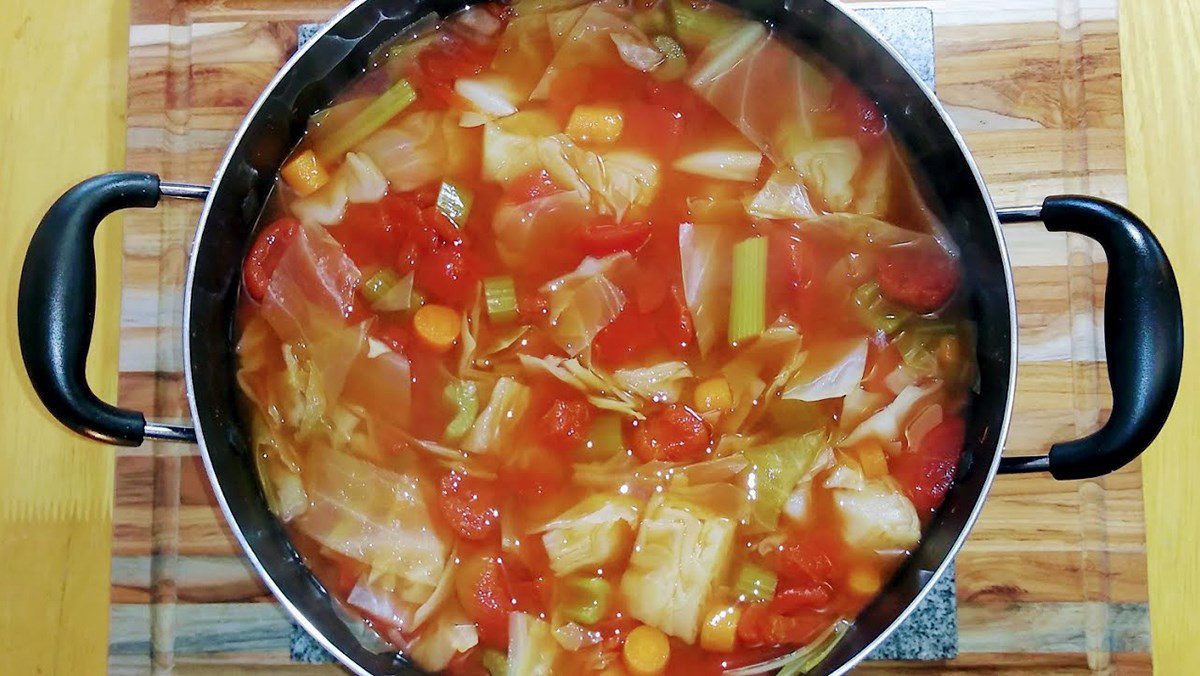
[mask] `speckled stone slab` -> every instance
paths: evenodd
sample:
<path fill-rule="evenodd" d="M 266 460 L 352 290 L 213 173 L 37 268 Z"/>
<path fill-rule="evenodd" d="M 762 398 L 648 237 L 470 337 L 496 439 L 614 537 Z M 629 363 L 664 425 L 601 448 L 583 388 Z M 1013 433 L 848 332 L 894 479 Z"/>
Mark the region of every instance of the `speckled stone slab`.
<path fill-rule="evenodd" d="M 945 575 L 936 583 L 922 603 L 896 631 L 872 653 L 868 659 L 881 660 L 941 660 L 954 658 L 958 652 L 958 632 L 955 575 L 952 565 Z M 917 76 L 931 88 L 935 88 L 934 49 L 934 30 L 932 10 L 925 7 L 856 8 L 856 13 L 869 25 L 875 29 L 909 65 Z M 308 663 L 327 663 L 335 661 L 320 645 L 299 626 L 295 626 L 290 637 L 290 654 L 294 661 Z M 299 42 L 306 43 L 320 28 L 321 24 L 306 24 L 299 27 Z"/>

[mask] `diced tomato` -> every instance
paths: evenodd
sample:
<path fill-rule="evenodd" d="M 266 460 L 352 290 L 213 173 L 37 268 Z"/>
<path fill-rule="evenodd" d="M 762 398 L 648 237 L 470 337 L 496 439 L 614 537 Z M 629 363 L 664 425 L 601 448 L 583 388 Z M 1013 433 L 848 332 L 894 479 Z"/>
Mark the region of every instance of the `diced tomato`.
<path fill-rule="evenodd" d="M 435 182 L 424 186 L 410 193 L 412 200 L 422 209 L 435 206 L 440 189 L 440 183 Z"/>
<path fill-rule="evenodd" d="M 635 147 L 650 149 L 667 158 L 673 157 L 677 154 L 684 130 L 684 121 L 682 115 L 668 110 L 658 105 L 641 101 L 632 101 L 625 104 L 625 114 L 621 141 Z"/>
<path fill-rule="evenodd" d="M 558 399 L 553 402 L 541 420 L 539 430 L 544 442 L 553 449 L 560 451 L 569 451 L 579 446 L 586 438 L 592 419 L 591 408 L 587 402 L 577 398 L 571 399 Z"/>
<path fill-rule="evenodd" d="M 657 337 L 655 331 L 646 329 L 651 323 L 645 314 L 637 312 L 635 308 L 627 306 L 612 322 L 598 333 L 593 341 L 593 356 L 603 365 L 613 367 L 629 362 L 645 354 L 655 347 Z"/>
<path fill-rule="evenodd" d="M 431 44 L 417 54 L 415 71 L 411 74 L 419 92 L 432 96 L 449 105 L 454 104 L 457 100 L 457 95 L 452 88 L 454 83 L 458 78 L 479 74 L 491 60 L 491 51 L 453 33 L 440 33 Z"/>
<path fill-rule="evenodd" d="M 538 291 L 532 291 L 518 294 L 518 313 L 523 321 L 537 321 L 547 316 L 549 311 L 549 306 L 548 299 Z"/>
<path fill-rule="evenodd" d="M 784 582 L 809 583 L 823 584 L 831 582 L 840 568 L 841 543 L 833 540 L 833 536 L 826 531 L 812 530 L 791 536 L 780 548 L 775 561 L 775 570 Z"/>
<path fill-rule="evenodd" d="M 772 611 L 770 603 L 750 603 L 743 607 L 737 630 L 738 637 L 743 646 L 752 647 L 768 645 L 806 645 L 818 636 L 831 622 L 829 618 L 810 611 L 789 615 L 782 615 Z"/>
<path fill-rule="evenodd" d="M 510 6 L 497 2 L 490 2 L 483 5 L 483 8 L 502 22 L 507 22 L 511 16 L 512 10 Z"/>
<path fill-rule="evenodd" d="M 635 453 L 644 461 L 660 460 L 675 461 L 696 460 L 705 453 L 711 440 L 711 430 L 707 422 L 689 408 L 680 404 L 672 404 L 652 414 L 638 424 L 633 434 L 633 445 Z"/>
<path fill-rule="evenodd" d="M 513 181 L 508 187 L 505 194 L 509 198 L 519 202 L 529 201 L 562 192 L 561 188 L 557 186 L 547 171 L 543 169 L 533 171 Z"/>
<path fill-rule="evenodd" d="M 435 301 L 463 308 L 471 299 L 482 276 L 473 258 L 461 247 L 444 247 L 435 251 L 422 255 L 417 264 L 415 278 L 416 286 Z"/>
<path fill-rule="evenodd" d="M 453 245 L 463 244 L 463 234 L 435 205 L 421 209 L 421 217 L 424 223 L 445 243 Z"/>
<path fill-rule="evenodd" d="M 925 434 L 920 443 L 920 447 L 898 455 L 893 460 L 892 474 L 901 485 L 919 511 L 930 512 L 939 506 L 953 483 L 965 440 L 965 422 L 961 417 L 954 415 L 947 417 L 938 425 Z"/>
<path fill-rule="evenodd" d="M 485 540 L 495 535 L 499 529 L 499 496 L 494 484 L 475 477 L 454 472 L 450 472 L 442 477 L 440 484 L 440 493 L 438 504 L 442 515 L 457 535 L 465 539 L 475 541 Z"/>
<path fill-rule="evenodd" d="M 881 293 L 891 300 L 922 313 L 932 312 L 943 306 L 953 294 L 958 284 L 959 274 L 957 266 L 947 253 L 939 247 L 932 245 L 889 246 L 882 254 L 878 264 L 878 281 Z"/>
<path fill-rule="evenodd" d="M 392 220 L 389 214 L 395 211 L 396 205 L 386 208 L 377 202 L 368 204 L 349 204 L 341 221 L 337 226 L 327 229 L 342 246 L 348 256 L 359 266 L 388 266 L 394 263 L 401 247 L 406 229 L 402 223 Z"/>
<path fill-rule="evenodd" d="M 647 243 L 651 232 L 650 224 L 643 221 L 624 222 L 618 223 L 605 220 L 586 223 L 580 231 L 580 243 L 584 252 L 593 256 L 603 256 L 620 251 L 635 252 Z"/>
<path fill-rule="evenodd" d="M 269 282 L 289 242 L 294 238 L 300 227 L 300 222 L 293 218 L 282 218 L 271 223 L 259 233 L 246 257 L 243 272 L 243 280 L 248 293 L 256 301 L 261 301 L 265 297 Z"/>
<path fill-rule="evenodd" d="M 835 86 L 831 102 L 834 110 L 839 112 L 848 120 L 852 121 L 851 131 L 857 136 L 860 142 L 869 145 L 881 140 L 887 128 L 887 120 L 876 104 L 872 101 L 856 86 L 848 80 L 843 78 Z"/>
<path fill-rule="evenodd" d="M 481 641 L 490 646 L 502 648 L 508 644 L 508 616 L 513 607 L 512 597 L 504 571 L 499 561 L 491 558 L 467 558 L 461 565 L 455 577 L 456 592 L 460 603 L 468 617 L 477 625 Z"/>
<path fill-rule="evenodd" d="M 832 587 L 828 583 L 822 582 L 800 581 L 784 586 L 777 590 L 775 596 L 770 604 L 770 608 L 773 613 L 784 615 L 791 615 L 803 610 L 823 608 L 831 600 L 833 593 Z"/>

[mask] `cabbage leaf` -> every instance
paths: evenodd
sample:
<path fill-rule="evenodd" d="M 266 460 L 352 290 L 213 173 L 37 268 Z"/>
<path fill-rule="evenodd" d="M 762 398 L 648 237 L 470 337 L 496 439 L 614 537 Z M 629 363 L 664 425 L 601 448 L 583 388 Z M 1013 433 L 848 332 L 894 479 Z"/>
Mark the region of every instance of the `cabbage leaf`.
<path fill-rule="evenodd" d="M 685 222 L 679 226 L 679 242 L 684 296 L 693 320 L 698 346 L 702 354 L 706 354 L 725 333 L 728 321 L 731 283 L 731 259 L 730 252 L 736 240 L 729 228 L 722 225 L 694 224 Z"/>
<path fill-rule="evenodd" d="M 571 356 L 577 355 L 589 347 L 597 334 L 614 320 L 624 308 L 626 301 L 625 295 L 612 279 L 628 270 L 632 264 L 632 257 L 626 252 L 620 252 L 601 259 L 585 258 L 574 271 L 547 283 L 541 289 L 549 301 L 549 330 L 553 339 Z"/>
<path fill-rule="evenodd" d="M 472 453 L 487 453 L 496 451 L 506 436 L 518 424 L 528 408 L 531 396 L 531 388 L 510 377 L 501 377 L 493 388 L 488 403 L 480 413 L 463 441 L 463 449 Z"/>
<path fill-rule="evenodd" d="M 388 181 L 368 155 L 352 152 L 345 155 L 345 160 L 328 183 L 312 194 L 292 201 L 290 207 L 293 214 L 305 225 L 335 226 L 341 221 L 349 203 L 371 203 L 380 201 L 388 192 Z"/>
<path fill-rule="evenodd" d="M 357 152 L 371 158 L 396 191 L 415 190 L 423 185 L 457 175 L 473 155 L 470 151 L 471 138 L 468 132 L 459 127 L 456 117 L 439 111 L 423 110 L 405 114 L 400 120 L 375 132 L 357 147 Z"/>
<path fill-rule="evenodd" d="M 942 382 L 934 380 L 922 386 L 911 385 L 900 392 L 892 402 L 855 427 L 838 445 L 846 447 L 871 439 L 884 443 L 898 442 L 903 439 L 904 425 L 915 412 L 919 404 L 941 389 Z"/>
<path fill-rule="evenodd" d="M 815 431 L 796 437 L 783 437 L 753 449 L 747 450 L 744 454 L 750 465 L 745 477 L 745 482 L 750 504 L 750 516 L 748 527 L 751 533 L 769 533 L 777 528 L 780 514 L 793 491 L 801 481 L 811 481 L 816 474 L 832 465 L 833 453 L 823 432 Z"/>
<path fill-rule="evenodd" d="M 842 518 L 844 540 L 854 547 L 879 551 L 910 550 L 918 544 L 920 537 L 920 521 L 915 508 L 911 501 L 886 479 L 868 482 L 860 489 L 837 488 L 833 490 L 834 503 Z"/>
<path fill-rule="evenodd" d="M 684 361 L 672 361 L 639 368 L 620 369 L 613 373 L 614 380 L 627 390 L 655 402 L 674 402 L 679 398 L 684 382 L 694 377 L 692 372 Z"/>
<path fill-rule="evenodd" d="M 542 539 L 549 557 L 551 570 L 560 577 L 579 571 L 592 570 L 608 564 L 624 555 L 630 545 L 632 533 L 637 527 L 642 506 L 637 500 L 620 495 L 594 494 L 585 499 L 545 524 Z"/>
<path fill-rule="evenodd" d="M 438 672 L 446 668 L 455 655 L 466 652 L 480 643 L 477 627 L 456 604 L 435 616 L 431 624 L 419 633 L 408 649 L 408 654 L 422 669 L 432 672 Z"/>
<path fill-rule="evenodd" d="M 553 635 L 551 627 L 548 623 L 524 612 L 510 612 L 509 617 L 509 638 L 506 676 L 552 676 L 556 661 L 561 653 L 561 649 Z"/>
<path fill-rule="evenodd" d="M 785 399 L 813 402 L 846 396 L 859 385 L 863 378 L 866 366 L 868 347 L 867 338 L 836 346 L 841 349 L 849 348 L 840 358 L 821 372 L 813 373 L 811 367 L 817 360 L 811 352 L 807 362 L 786 385 L 780 396 Z"/>

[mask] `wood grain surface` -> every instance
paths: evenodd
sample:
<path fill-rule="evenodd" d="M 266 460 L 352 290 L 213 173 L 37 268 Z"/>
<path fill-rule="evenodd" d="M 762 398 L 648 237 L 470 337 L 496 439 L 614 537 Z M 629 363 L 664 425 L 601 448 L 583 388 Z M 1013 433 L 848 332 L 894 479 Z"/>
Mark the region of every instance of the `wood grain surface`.
<path fill-rule="evenodd" d="M 82 178 L 124 165 L 128 4 L 123 0 L 78 0 L 70 3 L 35 0 L 5 0 L 0 5 L 0 205 L 0 220 L 5 234 L 0 261 L 3 288 L 0 303 L 3 356 L 0 360 L 0 549 L 0 674 L 95 674 L 105 669 L 114 457 L 112 449 L 76 438 L 52 420 L 37 400 L 25 376 L 16 337 L 16 292 L 26 245 L 41 215 L 60 193 Z M 116 218 L 97 235 L 99 311 L 89 367 L 90 382 L 101 396 L 112 401 L 116 396 L 121 233 Z"/>
<path fill-rule="evenodd" d="M 1200 494 L 1195 488 L 1196 477 L 1200 476 L 1200 457 L 1194 449 L 1200 433 L 1200 313 L 1200 272 L 1194 262 L 1200 259 L 1200 239 L 1195 231 L 1200 205 L 1200 91 L 1194 84 L 1200 71 L 1200 0 L 1173 0 L 1169 2 L 1122 2 L 1121 26 L 1130 204 L 1154 229 L 1174 263 L 1185 310 L 1185 354 L 1183 386 L 1168 424 L 1146 457 L 1144 482 L 1153 623 L 1153 646 L 1156 665 L 1163 674 L 1200 674 L 1200 644 L 1195 635 L 1200 587 Z"/>
<path fill-rule="evenodd" d="M 921 670 L 1008 673 L 1147 672 L 1150 646 L 1140 466 L 1136 464 L 1099 481 L 1060 483 L 1038 476 L 999 478 L 979 524 L 958 561 L 961 657 L 949 663 L 871 665 L 863 671 Z M 998 205 L 1031 204 L 1052 193 L 1087 192 L 1123 202 L 1126 196 L 1121 85 L 1115 0 L 1024 0 L 998 5 L 990 0 L 935 2 L 938 92 L 967 138 Z M 290 625 L 244 563 L 213 502 L 194 449 L 163 444 L 121 451 L 117 464 L 110 669 L 119 673 L 173 667 L 181 671 L 283 669 L 310 671 L 288 662 L 285 638 Z M 329 17 L 339 2 L 322 0 L 135 0 L 131 14 L 128 164 L 181 181 L 208 181 L 231 134 L 265 83 L 294 48 L 296 25 Z M 1040 453 L 1052 442 L 1088 433 L 1105 418 L 1109 404 L 1100 327 L 1104 262 L 1099 248 L 1076 236 L 1046 233 L 1038 224 L 1007 228 L 1017 282 L 1022 344 L 1017 408 L 1007 453 Z M 164 209 L 130 215 L 127 221 L 121 357 L 121 402 L 168 418 L 184 414 L 180 366 L 180 297 L 186 249 L 199 208 L 177 202 Z"/>

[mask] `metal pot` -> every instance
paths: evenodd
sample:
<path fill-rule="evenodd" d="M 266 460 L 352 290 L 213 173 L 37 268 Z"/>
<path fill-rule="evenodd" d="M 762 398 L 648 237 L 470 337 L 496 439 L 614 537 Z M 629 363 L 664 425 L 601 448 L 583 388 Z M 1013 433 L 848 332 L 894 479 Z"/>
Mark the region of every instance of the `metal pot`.
<path fill-rule="evenodd" d="M 211 484 L 232 529 L 264 581 L 294 618 L 349 668 L 359 674 L 414 673 L 413 667 L 396 652 L 376 653 L 363 645 L 339 614 L 337 603 L 306 568 L 262 496 L 237 402 L 233 321 L 243 257 L 280 165 L 305 130 L 306 121 L 367 67 L 373 51 L 430 10 L 444 15 L 462 7 L 461 0 L 357 0 L 287 62 L 248 114 L 209 187 L 165 183 L 149 173 L 116 173 L 89 179 L 69 191 L 50 208 L 31 241 L 20 283 L 18 313 L 20 343 L 27 371 L 42 402 L 63 424 L 85 436 L 112 444 L 138 445 L 146 438 L 199 443 Z M 854 80 L 881 105 L 896 140 L 906 149 L 937 213 L 961 249 L 973 318 L 978 323 L 980 390 L 969 411 L 967 443 L 957 479 L 918 548 L 815 672 L 844 674 L 882 640 L 916 607 L 965 541 L 996 473 L 1047 472 L 1062 480 L 1095 477 L 1121 468 L 1146 448 L 1165 421 L 1180 381 L 1183 346 L 1182 314 L 1177 284 L 1163 250 L 1144 223 L 1122 207 L 1090 197 L 1051 196 L 1039 207 L 996 211 L 964 142 L 937 100 L 879 37 L 833 0 L 742 0 L 732 3 L 775 26 L 781 35 L 808 46 Z M 999 224 L 1038 220 L 1050 230 L 1077 232 L 1100 242 L 1109 260 L 1105 333 L 1113 403 L 1110 421 L 1090 437 L 1056 444 L 1045 457 L 1001 458 L 1012 409 L 1017 353 L 1017 324 L 1012 274 Z M 91 238 L 102 218 L 120 209 L 155 206 L 161 197 L 206 200 L 192 246 L 185 293 L 184 344 L 186 384 L 194 428 L 146 421 L 141 412 L 116 408 L 98 399 L 86 385 L 84 368 L 95 307 L 95 267 Z"/>

